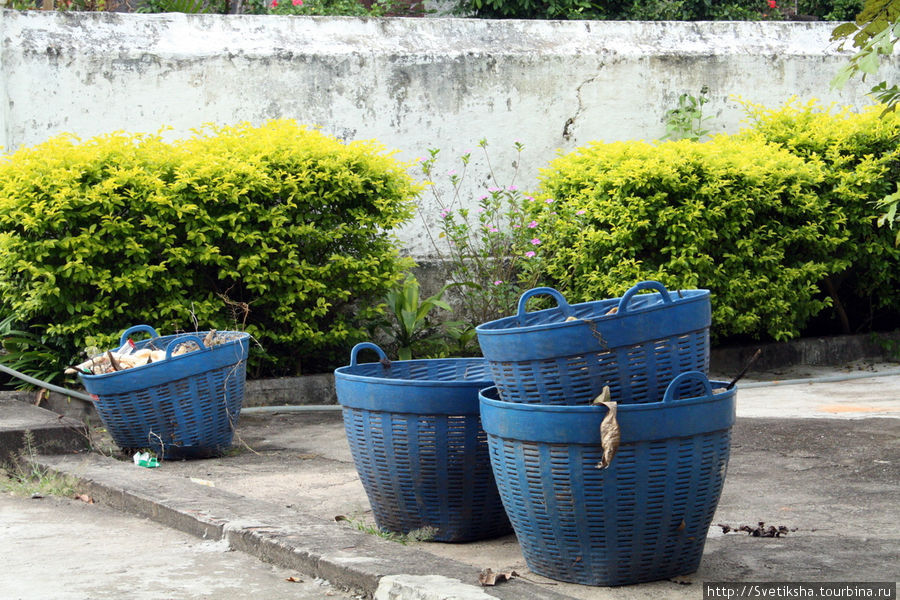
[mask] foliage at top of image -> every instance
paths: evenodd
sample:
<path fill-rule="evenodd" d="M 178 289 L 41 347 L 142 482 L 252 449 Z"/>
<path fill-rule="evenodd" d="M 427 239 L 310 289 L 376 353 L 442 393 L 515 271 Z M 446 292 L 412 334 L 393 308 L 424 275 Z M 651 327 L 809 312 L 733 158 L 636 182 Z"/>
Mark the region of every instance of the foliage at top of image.
<path fill-rule="evenodd" d="M 34 333 L 39 325 L 42 343 L 71 358 L 87 346 L 112 348 L 122 330 L 135 323 L 149 323 L 162 333 L 210 328 L 247 330 L 264 348 L 253 352 L 256 374 L 283 375 L 309 371 L 316 363 L 366 337 L 362 323 L 382 315 L 381 299 L 410 263 L 399 257 L 391 231 L 411 216 L 411 200 L 419 190 L 401 165 L 378 142 L 345 143 L 285 119 L 260 126 L 208 127 L 187 140 L 167 144 L 160 136 L 116 133 L 83 141 L 65 136 L 16 152 L 0 161 L 0 315 L 10 316 L 20 329 Z"/>
<path fill-rule="evenodd" d="M 628 20 L 651 21 L 667 20 L 686 21 L 728 20 L 733 21 L 776 20 L 820 20 L 839 21 L 852 19 L 862 7 L 862 0 L 726 0 L 722 2 L 683 0 L 613 0 L 609 2 L 599 2 L 588 0 L 458 0 L 457 13 L 485 18 Z"/>
<path fill-rule="evenodd" d="M 6 7 L 18 10 L 33 10 L 38 9 L 62 11 L 94 12 L 117 11 L 144 13 L 229 14 L 281 15 L 333 16 L 379 17 L 384 16 L 420 16 L 425 13 L 421 1 L 382 0 L 205 0 L 9 0 Z"/>
<path fill-rule="evenodd" d="M 451 6 L 454 13 L 461 16 L 484 18 L 551 19 L 576 20 L 626 20 L 649 21 L 757 20 L 844 21 L 853 20 L 863 7 L 863 0 L 726 0 L 721 2 L 710 0 L 613 0 L 609 2 L 586 0 L 456 0 Z M 180 12 L 184 13 L 261 14 L 376 17 L 381 16 L 422 16 L 427 12 L 423 0 L 50 0 L 50 7 L 55 10 L 96 11 L 121 10 L 148 13 Z M 47 8 L 47 0 L 9 0 L 7 7 L 21 10 Z"/>
<path fill-rule="evenodd" d="M 864 7 L 852 22 L 843 24 L 835 28 L 832 34 L 832 40 L 841 42 L 842 48 L 848 40 L 852 40 L 852 45 L 858 50 L 832 80 L 831 87 L 841 89 L 851 78 L 859 77 L 864 81 L 870 76 L 875 76 L 880 69 L 883 58 L 892 56 L 896 45 L 900 38 L 900 0 L 865 0 Z M 900 101 L 900 84 L 882 80 L 871 88 L 869 94 L 877 102 L 884 106 L 882 116 L 895 111 Z M 883 212 L 877 221 L 879 225 L 893 227 L 900 224 L 900 181 L 895 190 L 881 199 L 878 205 Z M 900 226 L 895 236 L 895 244 L 900 246 Z"/>

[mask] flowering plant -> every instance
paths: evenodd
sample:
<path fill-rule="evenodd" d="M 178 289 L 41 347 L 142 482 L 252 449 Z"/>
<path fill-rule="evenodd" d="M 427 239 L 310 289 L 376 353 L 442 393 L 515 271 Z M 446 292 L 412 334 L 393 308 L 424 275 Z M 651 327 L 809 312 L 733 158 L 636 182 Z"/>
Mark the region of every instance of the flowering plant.
<path fill-rule="evenodd" d="M 374 1 L 369 8 L 357 0 L 266 0 L 265 10 L 268 14 L 285 15 L 345 16 L 382 16 L 390 9 L 392 4 L 390 0 L 383 1 L 379 0 Z"/>
<path fill-rule="evenodd" d="M 519 142 L 514 143 L 516 155 L 510 180 L 504 185 L 500 184 L 491 164 L 486 140 L 482 139 L 478 145 L 482 152 L 488 168 L 487 181 L 490 185 L 479 198 L 476 209 L 466 208 L 461 201 L 462 188 L 473 155 L 469 151 L 460 157 L 460 169 L 448 172 L 453 193 L 448 201 L 430 181 L 435 172 L 439 149 L 430 149 L 428 158 L 421 162 L 422 173 L 426 176 L 439 210 L 436 238 L 428 226 L 429 220 L 422 215 L 431 242 L 439 258 L 450 265 L 450 278 L 463 318 L 470 327 L 511 314 L 522 292 L 535 286 L 541 274 L 541 232 L 536 221 L 526 216 L 525 204 L 539 202 L 519 189 L 515 184 L 524 145 Z"/>

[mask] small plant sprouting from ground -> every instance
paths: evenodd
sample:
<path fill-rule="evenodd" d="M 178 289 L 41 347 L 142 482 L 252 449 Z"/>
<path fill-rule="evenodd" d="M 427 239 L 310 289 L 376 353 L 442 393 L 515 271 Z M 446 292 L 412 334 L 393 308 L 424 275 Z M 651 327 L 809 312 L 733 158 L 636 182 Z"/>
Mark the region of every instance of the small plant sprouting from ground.
<path fill-rule="evenodd" d="M 34 437 L 32 431 L 26 431 L 24 435 L 24 447 L 17 458 L 10 464 L 0 466 L 0 489 L 21 496 L 39 497 L 48 496 L 72 497 L 75 493 L 75 480 L 70 477 L 61 475 L 37 464 L 35 460 L 36 454 L 34 443 Z"/>
<path fill-rule="evenodd" d="M 678 99 L 677 107 L 666 112 L 665 118 L 666 132 L 664 139 L 676 140 L 687 139 L 694 141 L 698 141 L 703 137 L 709 134 L 710 130 L 703 127 L 712 117 L 703 115 L 703 106 L 709 102 L 709 92 L 708 87 L 704 85 L 697 96 L 686 93 L 681 94 Z"/>
<path fill-rule="evenodd" d="M 412 542 L 426 542 L 433 541 L 437 533 L 437 529 L 433 527 L 427 526 L 413 530 L 405 534 L 381 530 L 375 525 L 358 518 L 352 518 L 342 515 L 338 515 L 333 519 L 337 522 L 345 522 L 350 526 L 359 531 L 380 537 L 384 539 L 405 545 Z"/>
<path fill-rule="evenodd" d="M 400 360 L 408 360 L 425 356 L 438 356 L 445 352 L 447 348 L 445 337 L 451 336 L 449 329 L 458 326 L 457 322 L 438 322 L 433 319 L 432 312 L 436 309 L 450 311 L 451 307 L 443 298 L 444 294 L 453 284 L 446 285 L 435 295 L 422 299 L 420 295 L 420 285 L 414 276 L 408 275 L 405 280 L 396 284 L 385 297 L 387 308 L 388 318 L 383 328 L 386 334 L 394 338 L 397 346 L 397 355 Z"/>

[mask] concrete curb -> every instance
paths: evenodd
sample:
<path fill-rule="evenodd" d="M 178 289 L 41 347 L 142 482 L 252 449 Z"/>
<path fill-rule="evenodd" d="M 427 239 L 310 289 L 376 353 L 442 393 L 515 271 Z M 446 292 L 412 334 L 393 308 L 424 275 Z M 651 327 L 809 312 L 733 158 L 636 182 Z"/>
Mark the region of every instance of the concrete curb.
<path fill-rule="evenodd" d="M 0 412 L 3 416 L 0 426 L 0 463 L 16 458 L 24 451 L 40 453 L 55 452 L 72 452 L 86 449 L 88 445 L 88 435 L 80 421 L 62 416 L 18 400 L 0 397 Z M 26 448 L 26 434 L 29 438 L 30 448 Z"/>
<path fill-rule="evenodd" d="M 481 588 L 477 583 L 478 570 L 462 563 L 445 559 L 347 527 L 296 511 L 167 475 L 163 469 L 140 469 L 129 463 L 94 454 L 40 455 L 32 459 L 38 466 L 78 479 L 78 490 L 99 502 L 125 512 L 146 518 L 205 539 L 227 540 L 230 548 L 244 552 L 266 562 L 326 580 L 337 586 L 353 590 L 381 600 L 472 600 L 486 598 L 545 600 L 564 600 L 570 597 L 518 578 L 495 588 Z"/>

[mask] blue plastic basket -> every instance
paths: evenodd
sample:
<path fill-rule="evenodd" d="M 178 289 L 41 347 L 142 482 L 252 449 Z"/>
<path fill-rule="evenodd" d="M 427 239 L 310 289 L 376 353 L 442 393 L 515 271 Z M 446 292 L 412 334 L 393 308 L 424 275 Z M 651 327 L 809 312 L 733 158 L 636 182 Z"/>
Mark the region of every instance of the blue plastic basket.
<path fill-rule="evenodd" d="M 535 288 L 524 293 L 519 301 L 517 315 L 482 324 L 476 328 L 479 343 L 501 398 L 510 402 L 570 405 L 589 405 L 607 384 L 620 404 L 657 402 L 670 382 L 679 373 L 690 371 L 709 372 L 709 328 L 711 321 L 710 293 L 706 290 L 687 290 L 670 292 L 659 282 L 645 281 L 633 286 L 620 298 L 570 305 L 559 292 L 551 288 Z M 558 303 L 556 308 L 526 313 L 526 302 L 531 296 L 549 294 Z M 650 294 L 636 294 L 645 289 L 656 290 Z"/>
<path fill-rule="evenodd" d="M 342 406 L 346 433 L 356 468 L 369 500 L 377 524 L 382 530 L 403 533 L 431 527 L 436 541 L 459 542 L 497 537 L 512 532 L 491 472 L 486 436 L 480 424 L 478 391 L 492 384 L 486 377 L 484 359 L 438 359 L 389 362 L 383 351 L 375 344 L 363 343 L 352 348 L 350 364 L 335 371 L 337 397 Z M 381 362 L 357 364 L 358 352 L 367 348 L 378 352 Z"/>
<path fill-rule="evenodd" d="M 243 400 L 250 335 L 240 332 L 217 332 L 233 340 L 206 348 L 202 341 L 208 332 L 160 336 L 151 326 L 137 325 L 125 331 L 120 338 L 120 347 L 136 332 L 149 332 L 152 338 L 135 343 L 136 349 L 150 347 L 166 351 L 166 360 L 102 375 L 79 375 L 86 390 L 95 397 L 94 405 L 104 425 L 120 448 L 127 450 L 149 448 L 162 458 L 198 458 L 216 456 L 230 448 Z M 176 356 L 171 355 L 178 346 L 187 342 L 196 342 L 201 349 Z"/>
<path fill-rule="evenodd" d="M 731 429 L 735 418 L 735 388 L 713 392 L 704 374 L 692 371 L 674 378 L 661 402 L 618 407 L 621 444 L 608 469 L 597 469 L 602 453 L 599 429 L 607 410 L 604 406 L 562 406 L 515 403 L 500 401 L 495 387 L 481 392 L 482 419 L 489 441 L 491 460 L 498 488 L 530 570 L 553 579 L 588 585 L 623 585 L 657 580 L 693 572 L 698 568 L 707 533 L 723 487 L 730 450 Z M 687 398 L 681 397 L 680 391 L 701 384 L 703 395 Z M 723 382 L 712 382 L 712 386 L 725 386 Z"/>

